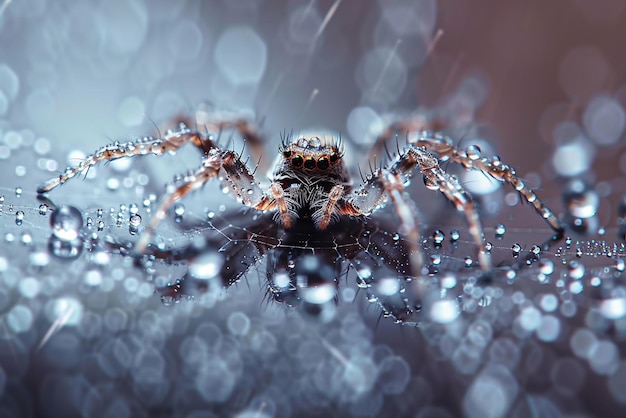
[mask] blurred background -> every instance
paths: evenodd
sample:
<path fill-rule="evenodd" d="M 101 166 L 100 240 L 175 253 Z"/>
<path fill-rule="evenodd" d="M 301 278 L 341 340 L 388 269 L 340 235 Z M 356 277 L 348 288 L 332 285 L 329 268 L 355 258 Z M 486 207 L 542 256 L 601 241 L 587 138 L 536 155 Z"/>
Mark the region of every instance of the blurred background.
<path fill-rule="evenodd" d="M 413 417 L 492 416 L 622 416 L 626 408 L 626 287 L 622 286 L 626 183 L 626 62 L 624 55 L 626 4 L 619 0 L 496 1 L 284 0 L 83 1 L 7 0 L 0 3 L 0 229 L 0 416 L 180 416 L 196 418 L 218 416 L 409 416 Z M 106 143 L 157 134 L 180 115 L 199 122 L 241 116 L 255 122 L 266 141 L 259 172 L 271 167 L 282 131 L 340 134 L 346 143 L 346 159 L 359 181 L 357 165 L 366 170 L 375 140 L 389 124 L 403 120 L 444 131 L 463 149 L 476 143 L 486 156 L 498 155 L 513 167 L 568 226 L 570 241 L 545 253 L 544 261 L 523 269 L 510 253 L 514 243 L 525 253 L 552 234 L 549 228 L 513 190 L 477 174 L 446 166 L 479 201 L 486 235 L 503 261 L 508 281 L 482 285 L 458 267 L 476 249 L 443 247 L 443 258 L 450 261 L 447 284 L 473 300 L 479 308 L 464 306 L 451 316 L 435 316 L 436 325 L 410 329 L 385 320 L 362 294 L 342 293 L 334 321 L 320 325 L 287 308 L 263 303 L 264 263 L 254 266 L 247 283 L 198 301 L 165 306 L 133 261 L 97 246 L 49 246 L 54 205 L 70 204 L 78 208 L 90 239 L 134 240 L 129 224 L 133 214 L 149 219 L 151 206 L 174 175 L 199 166 L 196 150 L 182 150 L 174 156 L 148 157 L 101 165 L 50 194 L 54 203 L 37 202 L 34 188 Z M 441 196 L 426 189 L 419 179 L 408 189 L 420 208 L 425 238 L 435 229 L 464 228 L 464 221 Z M 211 212 L 226 220 L 238 205 L 213 186 L 191 197 L 176 213 L 201 224 Z M 163 226 L 161 240 L 166 243 L 190 240 L 175 224 Z M 185 264 L 165 268 L 165 282 L 182 276 Z M 356 288 L 350 275 L 345 286 Z"/>

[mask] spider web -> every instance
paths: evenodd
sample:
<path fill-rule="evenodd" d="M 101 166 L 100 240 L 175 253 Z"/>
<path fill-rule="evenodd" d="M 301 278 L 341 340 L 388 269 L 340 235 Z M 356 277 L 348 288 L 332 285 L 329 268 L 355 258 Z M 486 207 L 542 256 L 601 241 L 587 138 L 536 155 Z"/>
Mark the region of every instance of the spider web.
<path fill-rule="evenodd" d="M 156 352 L 148 348 L 164 339 L 182 354 L 167 365 L 182 372 L 172 382 L 180 384 L 191 377 L 204 400 L 232 399 L 234 389 L 251 376 L 254 363 L 257 377 L 272 374 L 270 365 L 287 361 L 281 379 L 273 379 L 271 392 L 263 391 L 263 378 L 251 385 L 247 399 L 280 399 L 277 391 L 299 400 L 302 393 L 311 393 L 318 405 L 292 400 L 291 407 L 313 413 L 319 408 L 367 404 L 365 398 L 387 399 L 391 408 L 411 407 L 408 398 L 382 394 L 420 390 L 425 378 L 436 380 L 445 375 L 450 384 L 466 387 L 466 376 L 475 376 L 468 393 L 481 390 L 477 385 L 495 382 L 513 392 L 542 393 L 545 380 L 534 381 L 542 356 L 563 358 L 550 366 L 552 383 L 565 390 L 583 376 L 594 374 L 610 389 L 601 393 L 579 389 L 585 403 L 603 402 L 613 408 L 619 391 L 625 308 L 622 282 L 624 244 L 606 239 L 617 234 L 616 228 L 607 229 L 604 236 L 564 239 L 534 254 L 533 245 L 543 246 L 553 233 L 547 228 L 516 227 L 517 212 L 530 208 L 512 208 L 505 234 L 497 237 L 491 218 L 484 218 L 486 240 L 492 242 L 493 273 L 486 277 L 476 264 L 476 249 L 460 215 L 450 211 L 422 224 L 426 276 L 406 282 L 407 244 L 399 234 L 393 209 L 388 207 L 365 221 L 352 224 L 353 230 L 327 238 L 300 231 L 290 236 L 278 228 L 271 216 L 243 210 L 222 194 L 220 184 L 211 185 L 184 202 L 185 212 L 177 218 L 175 209 L 159 228 L 153 247 L 164 254 L 142 265 L 127 254 L 157 202 L 142 202 L 151 189 L 138 196 L 135 188 L 108 189 L 107 182 L 111 176 L 120 180 L 153 170 L 159 162 L 140 159 L 131 171 L 116 173 L 102 166 L 93 180 L 76 180 L 54 192 L 54 203 L 35 200 L 35 179 L 18 176 L 9 168 L 6 181 L 22 188 L 18 197 L 14 186 L 3 189 L 2 299 L 15 301 L 5 307 L 2 347 L 4 371 L 11 376 L 35 376 L 27 359 L 32 351 L 54 368 L 63 367 L 82 351 L 67 348 L 78 341 L 96 353 L 97 367 L 116 379 L 129 371 L 141 377 L 153 366 L 129 365 L 129 358 L 139 359 L 148 350 L 155 359 L 163 359 L 168 350 Z M 286 251 L 319 255 L 332 254 L 341 260 L 337 308 L 330 323 L 316 321 L 299 311 L 271 302 L 268 291 L 268 254 Z M 230 256 L 238 269 L 227 279 L 230 288 L 204 286 L 192 299 L 164 307 L 156 290 L 184 278 L 206 253 Z M 76 257 L 55 257 L 50 249 L 52 207 L 67 203 L 80 207 L 85 226 L 81 250 Z M 126 380 L 131 392 L 165 388 L 147 379 Z M 15 150 L 15 165 L 36 166 L 36 156 L 27 150 Z M 416 309 L 403 320 L 418 328 L 400 327 L 392 323 L 407 306 Z M 143 220 L 138 231 L 131 230 L 130 217 L 134 207 Z M 213 386 L 210 369 L 223 370 L 222 387 Z M 160 399 L 165 402 L 180 391 L 169 386 Z M 238 406 L 230 401 L 217 409 L 225 414 Z M 438 369 L 424 370 L 424 358 L 439 365 Z M 440 245 L 435 244 L 436 229 L 445 235 Z M 573 375 L 567 380 L 562 369 L 566 365 Z M 290 347 L 288 361 L 280 346 Z M 269 366 L 258 368 L 260 358 Z M 43 380 L 53 385 L 53 375 Z"/>

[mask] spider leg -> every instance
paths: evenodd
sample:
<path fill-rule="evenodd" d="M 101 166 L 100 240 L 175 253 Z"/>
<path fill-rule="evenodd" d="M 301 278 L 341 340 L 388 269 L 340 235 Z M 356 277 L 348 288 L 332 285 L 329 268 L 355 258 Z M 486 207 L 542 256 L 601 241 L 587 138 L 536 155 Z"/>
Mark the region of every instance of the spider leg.
<path fill-rule="evenodd" d="M 368 175 L 363 185 L 348 196 L 339 207 L 339 214 L 344 215 L 369 215 L 383 205 L 384 201 L 387 196 L 392 200 L 401 223 L 400 231 L 407 239 L 410 250 L 410 263 L 413 275 L 420 275 L 424 263 L 421 250 L 418 246 L 420 234 L 419 225 L 416 219 L 417 209 L 411 199 L 404 191 L 401 176 L 392 169 L 380 169 L 374 174 Z"/>
<path fill-rule="evenodd" d="M 275 199 L 268 197 L 254 179 L 252 175 L 236 153 L 232 151 L 224 151 L 214 148 L 203 161 L 201 167 L 194 172 L 187 174 L 180 185 L 172 183 L 167 186 L 166 192 L 146 229 L 142 234 L 137 242 L 136 253 L 140 254 L 144 252 L 153 236 L 156 229 L 162 220 L 166 217 L 168 208 L 192 191 L 203 187 L 210 179 L 215 178 L 222 170 L 229 184 L 231 193 L 243 204 L 258 210 L 273 210 L 279 202 Z"/>
<path fill-rule="evenodd" d="M 102 161 L 109 161 L 121 158 L 132 157 L 142 155 L 153 154 L 158 155 L 175 151 L 187 143 L 191 143 L 199 149 L 200 149 L 204 156 L 208 154 L 210 150 L 217 148 L 213 141 L 200 133 L 190 130 L 185 124 L 181 123 L 176 131 L 170 131 L 162 138 L 147 137 L 124 143 L 115 142 L 101 148 L 91 155 L 87 157 L 76 166 L 66 168 L 64 172 L 57 177 L 50 180 L 38 187 L 37 192 L 39 195 L 49 192 L 55 188 L 65 183 L 72 178 L 82 173 L 86 173 L 91 167 Z"/>
<path fill-rule="evenodd" d="M 476 169 L 488 174 L 499 181 L 510 184 L 515 190 L 519 192 L 528 203 L 532 205 L 535 210 L 549 225 L 556 233 L 554 239 L 560 239 L 564 232 L 563 226 L 553 212 L 537 197 L 536 193 L 525 184 L 522 179 L 518 177 L 514 168 L 500 161 L 498 157 L 489 158 L 476 155 L 470 156 L 465 151 L 457 149 L 453 144 L 450 138 L 425 131 L 418 133 L 416 138 L 411 138 L 410 143 L 417 147 L 421 147 L 438 155 L 440 159 L 444 160 L 448 159 L 461 165 L 467 170 Z"/>
<path fill-rule="evenodd" d="M 485 252 L 483 242 L 483 229 L 474 202 L 455 178 L 441 169 L 437 158 L 425 149 L 412 146 L 402 154 L 397 156 L 387 168 L 379 170 L 377 176 L 368 176 L 364 185 L 358 190 L 353 193 L 348 201 L 348 206 L 353 206 L 353 209 L 347 208 L 344 212 L 351 210 L 365 214 L 369 214 L 383 203 L 386 194 L 390 197 L 402 222 L 402 228 L 404 233 L 411 242 L 412 246 L 416 247 L 419 239 L 419 227 L 414 217 L 416 208 L 410 204 L 411 200 L 403 191 L 409 177 L 414 169 L 418 166 L 425 179 L 429 188 L 440 191 L 454 204 L 458 211 L 462 211 L 467 219 L 471 236 L 478 249 L 478 257 L 481 268 L 486 271 L 492 267 L 489 254 Z M 419 254 L 412 262 L 418 263 L 420 270 L 423 263 Z"/>

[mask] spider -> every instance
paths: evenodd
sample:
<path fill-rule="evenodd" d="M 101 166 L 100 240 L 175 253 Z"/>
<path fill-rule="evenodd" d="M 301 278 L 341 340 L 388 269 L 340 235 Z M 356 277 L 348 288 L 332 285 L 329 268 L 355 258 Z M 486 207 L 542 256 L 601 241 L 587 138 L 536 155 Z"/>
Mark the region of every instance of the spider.
<path fill-rule="evenodd" d="M 199 189 L 213 178 L 224 178 L 232 195 L 244 205 L 257 211 L 274 213 L 274 221 L 288 231 L 302 224 L 312 224 L 313 230 L 324 231 L 344 217 L 366 217 L 385 205 L 388 200 L 392 203 L 400 222 L 399 230 L 410 247 L 410 269 L 413 276 L 422 274 L 424 265 L 422 252 L 418 247 L 421 226 L 416 218 L 417 208 L 405 189 L 415 168 L 420 171 L 428 188 L 440 191 L 467 219 L 470 234 L 477 249 L 479 264 L 483 271 L 491 270 L 490 253 L 485 250 L 483 231 L 475 203 L 456 178 L 445 171 L 440 165 L 441 160 L 455 162 L 467 169 L 477 169 L 498 180 L 511 184 L 547 223 L 561 236 L 562 228 L 556 216 L 516 174 L 515 170 L 497 157 L 489 158 L 480 156 L 478 152 L 466 152 L 455 147 L 451 139 L 443 134 L 420 130 L 407 133 L 407 146 L 389 157 L 389 162 L 365 176 L 360 187 L 355 188 L 343 159 L 345 151 L 340 138 L 296 135 L 283 135 L 278 158 L 268 186 L 263 188 L 239 154 L 232 150 L 221 148 L 213 135 L 191 129 L 183 121 L 173 130 L 169 130 L 163 137 L 148 137 L 125 143 L 116 142 L 101 148 L 74 167 L 68 167 L 63 173 L 40 186 L 37 190 L 38 195 L 47 193 L 102 161 L 151 154 L 159 155 L 172 152 L 189 143 L 196 147 L 202 154 L 202 162 L 199 168 L 183 176 L 181 181 L 169 184 L 159 206 L 134 247 L 137 254 L 144 254 L 158 225 L 166 216 L 168 208 L 194 190 Z M 213 127 L 216 132 L 232 127 L 244 136 L 259 142 L 260 137 L 245 120 L 216 122 Z"/>

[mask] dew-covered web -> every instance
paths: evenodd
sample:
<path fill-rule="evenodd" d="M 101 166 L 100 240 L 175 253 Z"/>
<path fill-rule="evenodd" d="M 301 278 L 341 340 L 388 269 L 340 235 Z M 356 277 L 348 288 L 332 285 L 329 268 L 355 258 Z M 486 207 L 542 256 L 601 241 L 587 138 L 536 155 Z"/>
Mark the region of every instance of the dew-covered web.
<path fill-rule="evenodd" d="M 626 78 L 622 45 L 625 7 L 620 1 L 497 2 L 377 1 L 132 1 L 53 2 L 37 0 L 0 3 L 0 417 L 209 417 L 372 416 L 415 417 L 626 416 L 626 289 L 624 285 Z M 172 207 L 143 256 L 132 250 L 157 208 L 167 182 L 200 166 L 200 154 L 189 146 L 172 155 L 139 157 L 98 165 L 38 200 L 35 188 L 107 143 L 160 135 L 179 117 L 197 121 L 197 128 L 234 115 L 254 120 L 267 140 L 247 163 L 262 181 L 277 152 L 280 132 L 342 134 L 346 145 L 345 160 L 358 185 L 359 172 L 380 164 L 387 150 L 375 140 L 398 122 L 445 132 L 467 155 L 501 156 L 567 227 L 564 238 L 551 242 L 554 232 L 515 189 L 446 161 L 440 164 L 476 198 L 494 268 L 485 273 L 477 263 L 477 250 L 464 219 L 440 193 L 427 190 L 418 174 L 406 190 L 419 210 L 424 271 L 413 275 L 409 258 L 411 247 L 400 232 L 396 211 L 390 205 L 364 220 L 346 220 L 325 233 L 299 228 L 287 233 L 268 215 L 245 209 L 215 181 Z M 224 135 L 222 142 L 248 158 L 254 144 Z M 394 135 L 386 147 L 395 152 Z"/>

